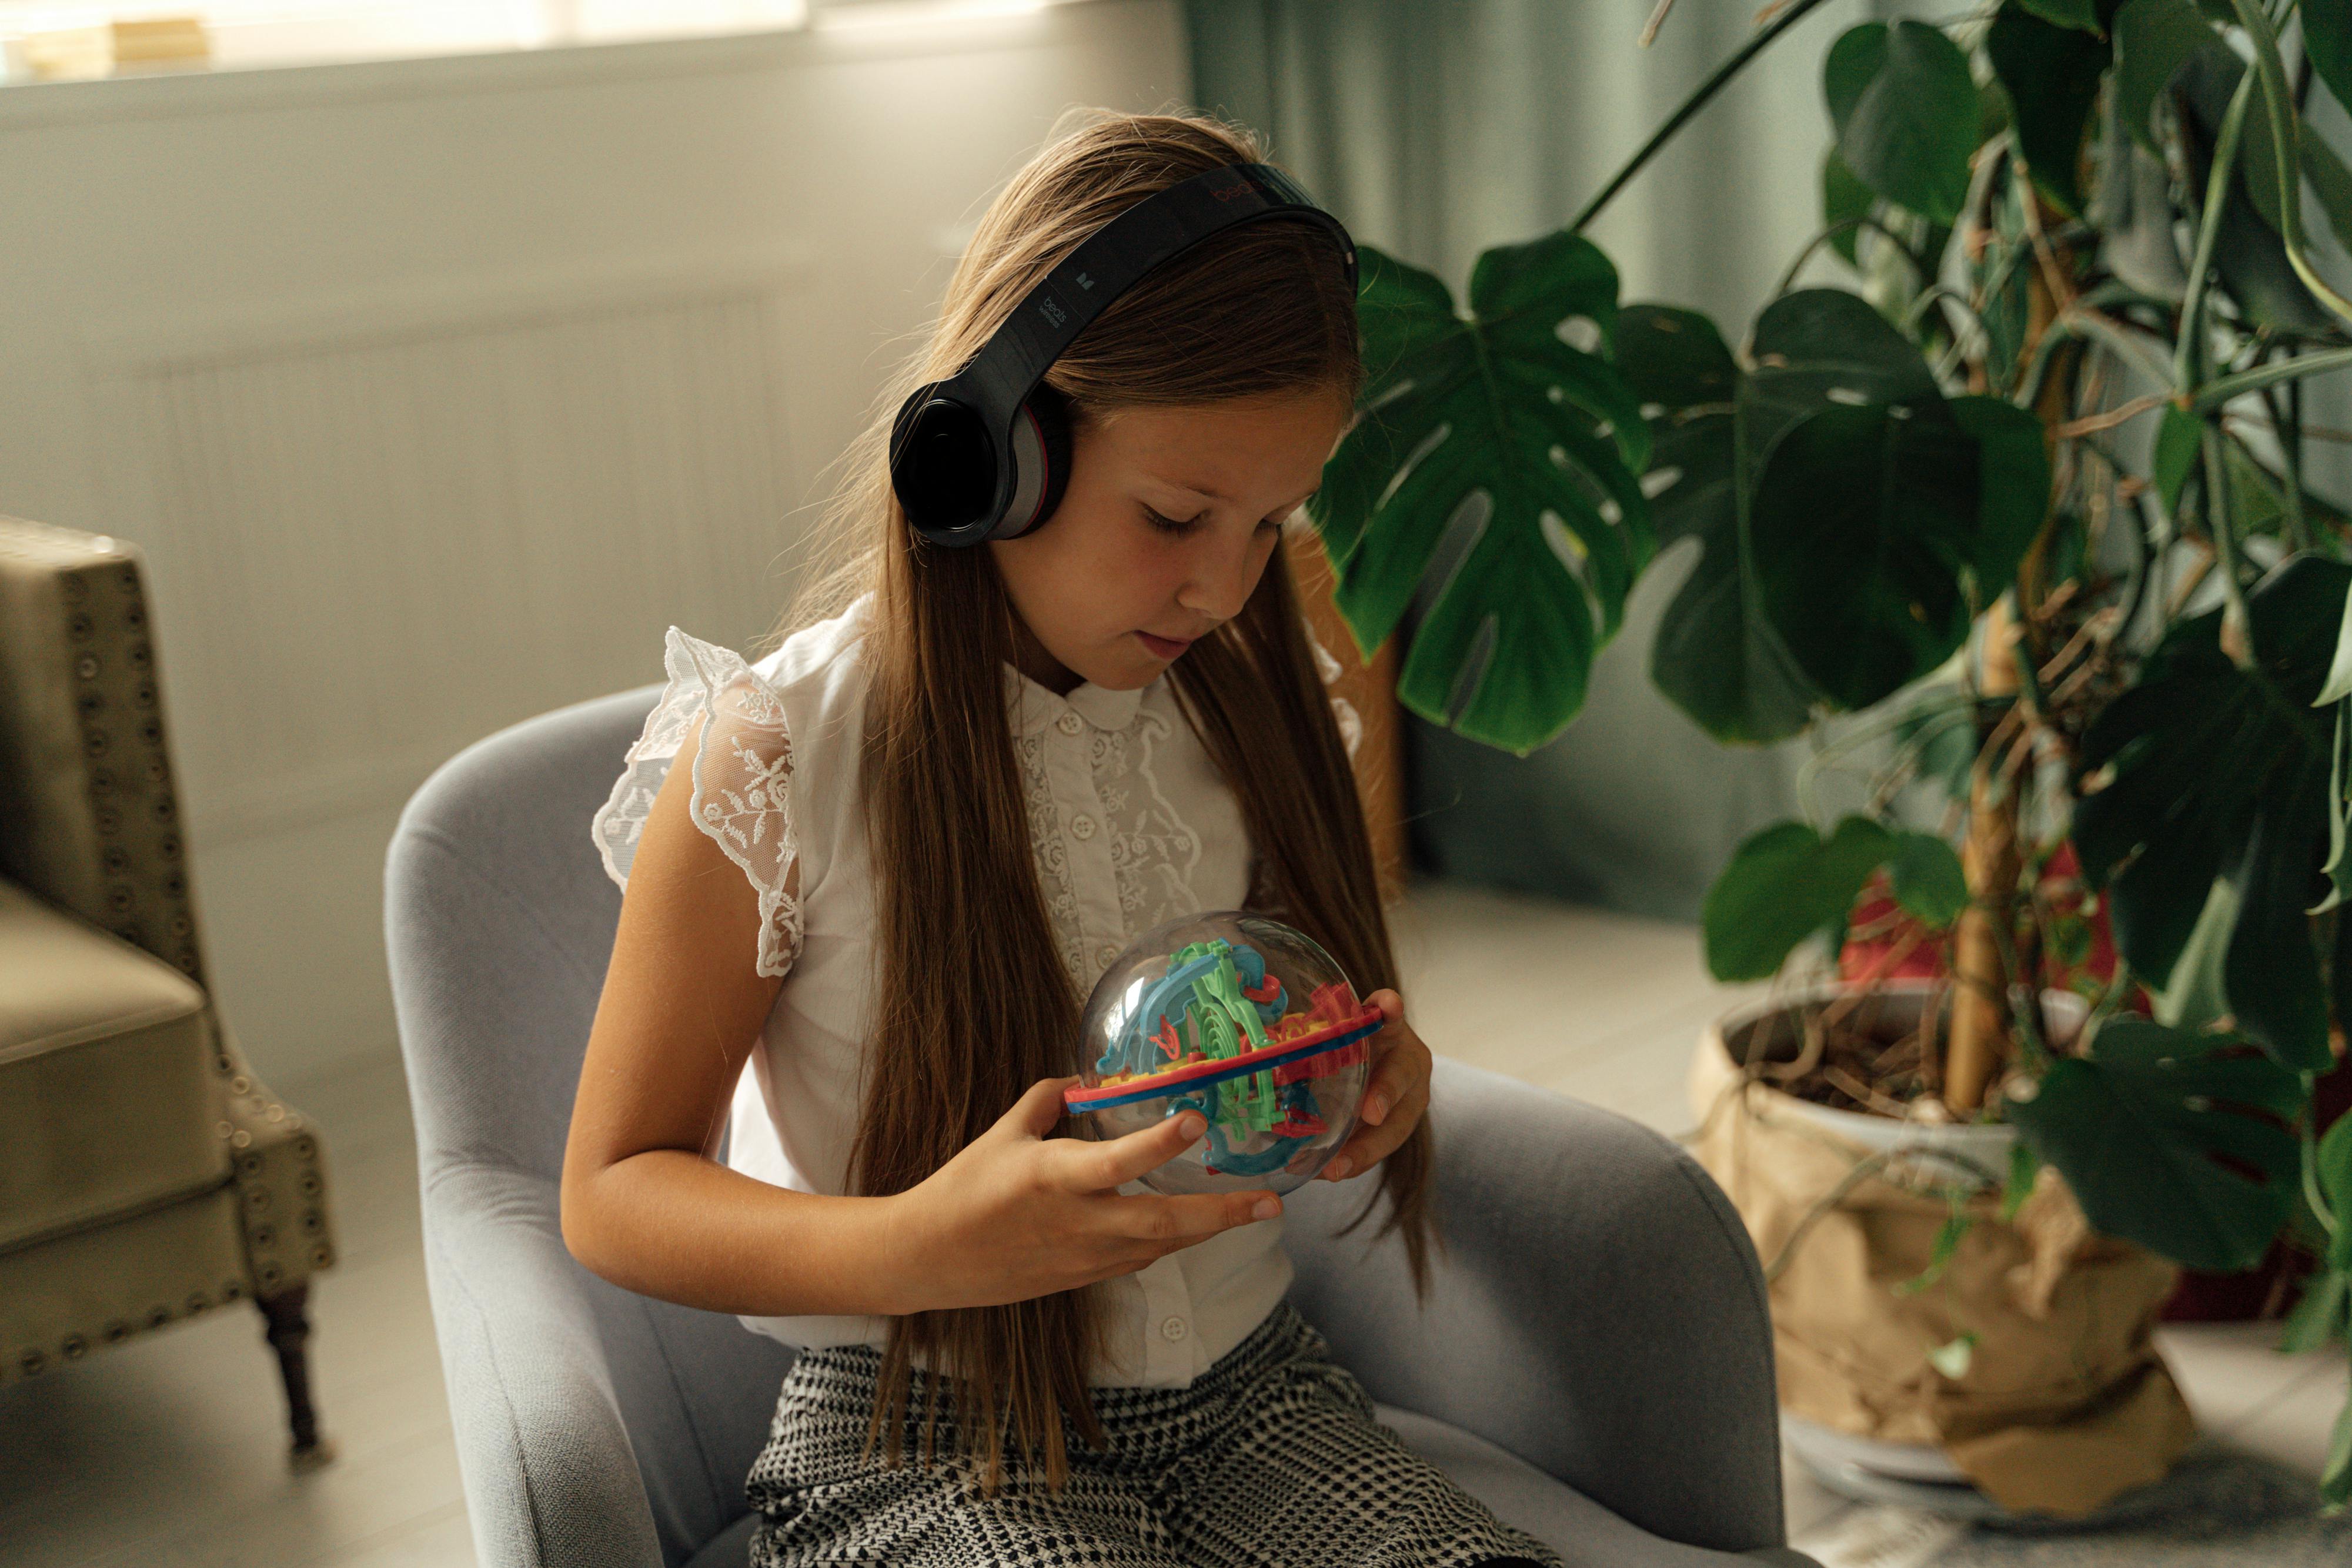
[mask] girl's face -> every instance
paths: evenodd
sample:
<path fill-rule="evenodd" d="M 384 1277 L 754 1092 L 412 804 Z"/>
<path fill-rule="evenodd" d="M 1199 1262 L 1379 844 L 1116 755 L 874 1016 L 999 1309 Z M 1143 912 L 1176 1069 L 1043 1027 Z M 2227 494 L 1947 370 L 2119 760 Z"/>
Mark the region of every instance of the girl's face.
<path fill-rule="evenodd" d="M 1182 406 L 1129 405 L 1074 429 L 1070 482 L 1051 517 L 1026 535 L 989 544 L 1024 631 L 1016 661 L 1024 673 L 1062 695 L 1086 681 L 1110 690 L 1142 687 L 1159 676 L 1190 643 L 1241 611 L 1279 541 L 1281 524 L 1313 491 L 1351 412 L 1335 391 L 1246 396 Z"/>

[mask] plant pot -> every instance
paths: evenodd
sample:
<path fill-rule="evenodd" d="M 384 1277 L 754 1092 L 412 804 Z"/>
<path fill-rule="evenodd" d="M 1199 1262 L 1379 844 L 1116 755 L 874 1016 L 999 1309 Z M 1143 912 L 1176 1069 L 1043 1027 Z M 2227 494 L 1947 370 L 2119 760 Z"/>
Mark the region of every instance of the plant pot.
<path fill-rule="evenodd" d="M 1830 1108 L 1745 1079 L 1738 1063 L 1752 1048 L 1767 1061 L 1795 1057 L 1799 1009 L 1851 993 L 1831 984 L 1734 1011 L 1705 1032 L 1693 1062 L 1689 1092 L 1701 1125 L 1693 1151 L 1734 1202 L 1769 1269 L 1781 1406 L 1790 1448 L 1828 1485 L 1844 1493 L 1962 1513 L 2031 1512 L 2081 1518 L 2126 1490 L 2160 1479 L 2194 1435 L 2189 1412 L 2150 1336 L 2178 1270 L 2137 1246 L 2092 1234 L 2059 1174 L 2046 1166 L 2013 1221 L 1999 1212 L 2015 1132 L 2002 1124 L 1931 1124 Z M 1937 984 L 1895 980 L 1872 987 L 1855 1014 L 1897 1033 L 1916 1026 Z M 2063 1040 L 2081 1025 L 2084 1006 L 2072 992 L 2043 994 L 2053 1033 Z M 1960 1231 L 1938 1266 L 1937 1239 Z"/>

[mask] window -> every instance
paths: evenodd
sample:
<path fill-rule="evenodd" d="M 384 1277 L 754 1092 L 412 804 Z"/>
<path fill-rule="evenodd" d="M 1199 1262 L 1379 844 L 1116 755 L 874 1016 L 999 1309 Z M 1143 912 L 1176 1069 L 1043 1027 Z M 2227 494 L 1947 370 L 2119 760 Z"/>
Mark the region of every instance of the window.
<path fill-rule="evenodd" d="M 0 54 L 8 83 L 541 47 L 632 39 L 799 28 L 809 22 L 810 0 L 0 0 Z"/>

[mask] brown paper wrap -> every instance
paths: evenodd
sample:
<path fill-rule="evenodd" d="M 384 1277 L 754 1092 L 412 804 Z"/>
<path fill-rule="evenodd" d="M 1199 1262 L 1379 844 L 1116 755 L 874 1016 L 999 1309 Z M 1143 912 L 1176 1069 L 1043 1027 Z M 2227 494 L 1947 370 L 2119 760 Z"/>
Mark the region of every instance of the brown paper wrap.
<path fill-rule="evenodd" d="M 1781 1405 L 1791 1413 L 1838 1431 L 1887 1442 L 1937 1446 L 1985 1494 L 2008 1509 L 2075 1517 L 2166 1473 L 2195 1435 L 2189 1410 L 2151 1339 L 2158 1312 L 2177 1277 L 2175 1266 L 2134 1245 L 2094 1234 L 2059 1173 L 2046 1166 L 2013 1223 L 2000 1220 L 1998 1187 L 1968 1201 L 1973 1220 L 1938 1281 L 1908 1295 L 1894 1288 L 1925 1271 L 1950 1206 L 1895 1166 L 1862 1179 L 1812 1223 L 1769 1288 Z M 1717 1030 L 1709 1030 L 1693 1063 L 1688 1090 L 1702 1127 L 1692 1152 L 1732 1199 L 1768 1268 L 1820 1201 L 1869 1155 L 1867 1149 L 1802 1116 L 1790 1097 L 1762 1082 L 1743 1083 Z M 1972 1332 L 1978 1335 L 1966 1372 L 1955 1379 L 1936 1369 L 1927 1353 Z"/>

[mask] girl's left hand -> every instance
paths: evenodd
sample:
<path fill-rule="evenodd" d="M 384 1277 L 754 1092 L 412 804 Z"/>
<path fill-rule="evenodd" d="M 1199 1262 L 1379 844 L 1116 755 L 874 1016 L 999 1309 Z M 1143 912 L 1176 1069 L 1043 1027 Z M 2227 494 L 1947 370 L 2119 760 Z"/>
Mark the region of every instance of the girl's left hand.
<path fill-rule="evenodd" d="M 1365 998 L 1383 1015 L 1382 1028 L 1371 1037 L 1373 1065 L 1356 1131 L 1318 1174 L 1318 1179 L 1340 1181 L 1370 1168 L 1404 1141 L 1427 1109 L 1433 1059 L 1430 1051 L 1405 1020 L 1402 997 L 1393 989 L 1382 988 Z"/>

